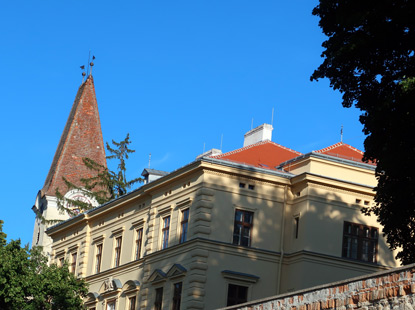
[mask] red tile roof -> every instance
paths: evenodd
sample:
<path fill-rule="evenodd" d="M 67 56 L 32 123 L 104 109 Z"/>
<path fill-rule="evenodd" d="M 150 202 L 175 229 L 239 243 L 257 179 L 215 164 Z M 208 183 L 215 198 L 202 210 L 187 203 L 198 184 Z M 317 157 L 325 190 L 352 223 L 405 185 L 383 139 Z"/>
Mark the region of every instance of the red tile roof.
<path fill-rule="evenodd" d="M 346 159 L 358 162 L 362 162 L 363 154 L 365 154 L 361 151 L 349 145 L 342 142 L 340 142 L 320 150 L 314 151 L 315 153 L 319 153 L 336 157 L 344 159 Z"/>
<path fill-rule="evenodd" d="M 229 160 L 230 161 L 242 163 L 258 167 L 269 169 L 273 169 L 281 163 L 288 160 L 296 157 L 302 155 L 302 154 L 298 152 L 280 145 L 271 141 L 267 140 L 250 145 L 239 149 L 222 154 L 221 155 L 211 156 L 213 158 Z"/>
<path fill-rule="evenodd" d="M 89 178 L 93 172 L 83 164 L 82 158 L 87 157 L 102 165 L 106 166 L 105 152 L 95 91 L 93 77 L 90 75 L 84 83 L 80 86 L 59 143 L 48 174 L 41 192 L 48 195 L 55 196 L 55 192 L 57 187 L 64 195 L 67 191 L 67 187 L 62 178 L 64 177 L 71 182 L 78 186 L 82 186 L 80 178 Z"/>

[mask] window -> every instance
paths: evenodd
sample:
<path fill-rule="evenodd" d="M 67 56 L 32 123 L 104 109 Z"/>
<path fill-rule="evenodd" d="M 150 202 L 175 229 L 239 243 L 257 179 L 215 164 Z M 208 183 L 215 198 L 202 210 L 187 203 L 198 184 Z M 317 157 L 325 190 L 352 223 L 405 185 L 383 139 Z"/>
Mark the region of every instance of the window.
<path fill-rule="evenodd" d="M 111 300 L 113 301 L 108 301 L 107 304 L 106 310 L 115 310 L 116 302 L 115 300 Z"/>
<path fill-rule="evenodd" d="M 295 239 L 298 239 L 299 229 L 299 222 L 300 218 L 299 216 L 295 216 L 294 219 L 294 235 Z"/>
<path fill-rule="evenodd" d="M 182 289 L 182 282 L 179 282 L 174 284 L 173 301 L 173 305 L 172 310 L 180 310 L 181 299 Z"/>
<path fill-rule="evenodd" d="M 139 228 L 141 229 L 137 229 L 136 234 L 137 232 L 136 247 L 135 258 L 137 261 L 140 257 L 141 259 L 141 250 L 142 242 L 143 232 L 143 228 Z"/>
<path fill-rule="evenodd" d="M 59 265 L 61 268 L 64 264 L 64 257 L 60 257 L 59 260 Z"/>
<path fill-rule="evenodd" d="M 180 243 L 187 241 L 188 222 L 189 216 L 189 209 L 186 209 L 182 211 L 181 228 Z"/>
<path fill-rule="evenodd" d="M 248 287 L 238 285 L 230 284 L 228 285 L 227 306 L 237 305 L 242 303 L 247 302 L 248 291 Z"/>
<path fill-rule="evenodd" d="M 76 269 L 77 253 L 75 252 L 76 253 L 72 253 L 71 269 L 71 271 L 74 275 L 76 270 Z"/>
<path fill-rule="evenodd" d="M 98 273 L 99 273 L 101 269 L 102 253 L 102 244 L 98 244 L 96 247 L 96 253 L 95 268 L 95 272 Z"/>
<path fill-rule="evenodd" d="M 163 289 L 162 287 L 156 289 L 156 293 L 154 306 L 154 310 L 160 310 L 162 309 L 162 305 Z"/>
<path fill-rule="evenodd" d="M 137 297 L 133 296 L 129 298 L 129 308 L 127 309 L 131 310 L 135 310 L 136 306 L 135 308 L 136 304 L 136 298 Z"/>
<path fill-rule="evenodd" d="M 251 246 L 251 233 L 253 226 L 253 212 L 238 210 L 236 210 L 235 213 L 234 229 L 233 238 L 233 244 L 238 245 L 247 246 Z"/>
<path fill-rule="evenodd" d="M 122 241 L 122 237 L 120 236 L 121 237 L 117 237 L 115 241 L 115 249 L 114 263 L 114 267 L 118 267 L 120 264 L 121 249 Z"/>
<path fill-rule="evenodd" d="M 375 263 L 377 262 L 377 255 L 378 233 L 378 228 L 348 222 L 344 222 L 343 239 L 343 244 L 342 257 L 368 262 Z"/>
<path fill-rule="evenodd" d="M 169 232 L 170 224 L 170 216 L 166 216 L 168 217 L 163 218 L 162 239 L 162 249 L 164 249 L 168 247 Z"/>

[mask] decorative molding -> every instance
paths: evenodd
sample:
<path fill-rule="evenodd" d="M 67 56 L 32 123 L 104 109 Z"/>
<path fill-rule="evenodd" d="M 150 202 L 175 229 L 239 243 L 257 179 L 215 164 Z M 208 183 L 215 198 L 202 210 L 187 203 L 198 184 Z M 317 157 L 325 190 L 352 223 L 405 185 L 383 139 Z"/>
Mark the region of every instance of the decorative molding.
<path fill-rule="evenodd" d="M 169 270 L 166 275 L 167 275 L 168 278 L 173 278 L 184 277 L 187 271 L 188 270 L 181 265 L 179 264 L 174 264 Z"/>
<path fill-rule="evenodd" d="M 157 211 L 158 215 L 163 216 L 167 214 L 167 213 L 171 213 L 172 209 L 173 209 L 171 205 L 169 205 L 165 207 L 160 209 Z"/>
<path fill-rule="evenodd" d="M 250 283 L 256 283 L 260 278 L 260 277 L 253 275 L 239 272 L 228 270 L 223 270 L 221 273 L 224 278 L 234 280 Z"/>
<path fill-rule="evenodd" d="M 125 231 L 125 226 L 122 226 L 117 228 L 113 230 L 112 231 L 112 235 L 117 235 L 123 233 L 124 229 Z"/>
<path fill-rule="evenodd" d="M 103 234 L 101 235 L 96 237 L 92 239 L 92 243 L 97 243 L 102 242 L 105 238 L 105 234 Z"/>
<path fill-rule="evenodd" d="M 192 199 L 189 197 L 187 198 L 186 198 L 176 203 L 176 208 L 181 209 L 181 208 L 186 207 L 192 203 Z"/>
<path fill-rule="evenodd" d="M 158 269 L 156 269 L 151 275 L 148 280 L 152 285 L 156 285 L 159 284 L 159 283 L 167 280 L 167 276 L 162 270 Z"/>
<path fill-rule="evenodd" d="M 146 219 L 142 218 L 140 219 L 135 221 L 131 223 L 131 226 L 135 228 L 139 227 L 140 226 L 144 226 L 145 220 Z"/>
<path fill-rule="evenodd" d="M 242 174 L 230 173 L 221 172 L 204 169 L 203 172 L 207 174 L 218 175 L 216 176 L 226 177 L 237 180 L 244 180 L 252 182 L 255 184 L 268 185 L 284 189 L 285 185 L 280 185 L 276 180 L 275 182 L 271 181 L 264 181 L 257 178 L 247 176 Z M 272 176 L 275 177 L 281 177 L 279 176 Z M 282 179 L 286 180 L 286 177 Z M 257 172 L 260 173 L 262 172 Z"/>

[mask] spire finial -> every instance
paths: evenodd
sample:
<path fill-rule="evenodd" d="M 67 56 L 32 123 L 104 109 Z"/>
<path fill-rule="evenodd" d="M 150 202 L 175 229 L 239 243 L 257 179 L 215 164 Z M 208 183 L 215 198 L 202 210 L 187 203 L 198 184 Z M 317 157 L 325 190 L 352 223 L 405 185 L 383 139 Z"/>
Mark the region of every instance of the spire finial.
<path fill-rule="evenodd" d="M 151 153 L 149 153 L 149 160 L 148 167 L 150 170 L 151 158 Z"/>
<path fill-rule="evenodd" d="M 341 141 L 339 142 L 344 143 L 342 142 L 343 140 L 343 124 L 341 127 L 341 133 L 340 131 L 341 135 Z"/>
<path fill-rule="evenodd" d="M 81 68 L 79 69 L 83 70 L 82 73 L 82 84 L 84 81 L 84 77 L 85 79 L 86 74 L 84 70 L 85 70 L 85 65 L 83 65 L 79 67 Z"/>
<path fill-rule="evenodd" d="M 90 65 L 91 69 L 90 70 L 90 75 L 92 75 L 92 68 L 94 65 L 93 61 L 95 58 L 94 54 L 92 57 L 92 60 L 89 65 Z"/>
<path fill-rule="evenodd" d="M 92 73 L 92 68 L 94 65 L 93 61 L 95 58 L 94 54 L 92 57 L 92 61 L 90 61 L 91 57 L 91 51 L 89 51 L 88 62 L 87 72 L 87 76 L 91 75 Z"/>

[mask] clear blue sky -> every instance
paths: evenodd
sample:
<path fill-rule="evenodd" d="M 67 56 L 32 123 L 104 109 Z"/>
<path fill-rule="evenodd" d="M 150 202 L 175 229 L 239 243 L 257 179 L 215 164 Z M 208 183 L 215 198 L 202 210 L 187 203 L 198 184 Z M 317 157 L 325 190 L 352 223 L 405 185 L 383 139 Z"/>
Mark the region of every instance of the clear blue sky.
<path fill-rule="evenodd" d="M 358 118 L 359 110 L 341 108 L 341 95 L 330 88 L 328 81 L 310 82 L 309 77 L 321 62 L 323 36 L 318 25 L 318 19 L 310 14 L 317 0 L 282 1 L 278 0 L 246 1 L 242 0 L 175 1 L 3 1 L 0 5 L 0 63 L 1 117 L 0 121 L 2 173 L 0 219 L 5 221 L 4 230 L 10 239 L 21 238 L 23 243 L 31 242 L 35 214 L 31 210 L 38 190 L 42 187 L 78 88 L 82 80 L 80 66 L 87 63 L 89 51 L 96 56 L 93 72 L 104 140 L 122 140 L 128 132 L 136 150 L 128 163 L 128 174 L 131 178 L 139 175 L 148 164 L 148 154 L 152 154 L 152 168 L 171 171 L 189 163 L 205 149 L 219 148 L 223 133 L 223 152 L 242 147 L 244 134 L 253 126 L 271 122 L 272 109 L 275 108 L 273 141 L 304 153 L 323 148 L 340 141 L 340 127 L 344 125 L 344 141 L 362 150 L 364 137 Z"/>

